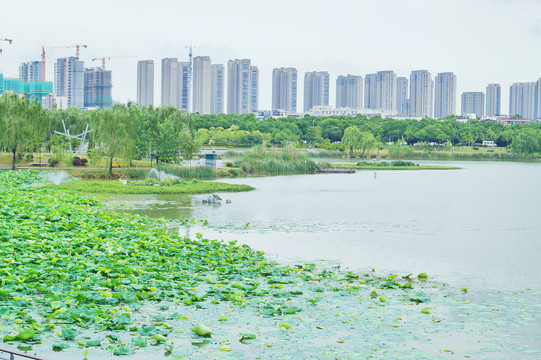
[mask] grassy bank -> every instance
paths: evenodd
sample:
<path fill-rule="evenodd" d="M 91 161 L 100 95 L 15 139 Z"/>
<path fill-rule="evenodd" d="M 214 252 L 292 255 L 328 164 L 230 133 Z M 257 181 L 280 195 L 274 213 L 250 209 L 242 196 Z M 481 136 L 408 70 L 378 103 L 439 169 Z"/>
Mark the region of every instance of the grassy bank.
<path fill-rule="evenodd" d="M 349 163 L 341 164 L 339 163 L 327 164 L 324 166 L 320 162 L 320 166 L 324 167 L 339 168 L 350 168 L 358 170 L 381 170 L 385 171 L 398 170 L 453 170 L 460 169 L 459 167 L 443 166 L 424 165 L 416 164 L 410 162 L 400 161 L 395 161 L 391 162 L 360 162 L 356 164 L 347 164 Z"/>
<path fill-rule="evenodd" d="M 176 185 L 162 186 L 125 185 L 119 181 L 111 180 L 79 180 L 66 182 L 59 185 L 51 185 L 48 187 L 60 190 L 73 190 L 90 194 L 200 194 L 216 192 L 236 192 L 249 191 L 255 189 L 247 185 L 240 185 L 215 182 L 209 182 L 187 181 Z"/>

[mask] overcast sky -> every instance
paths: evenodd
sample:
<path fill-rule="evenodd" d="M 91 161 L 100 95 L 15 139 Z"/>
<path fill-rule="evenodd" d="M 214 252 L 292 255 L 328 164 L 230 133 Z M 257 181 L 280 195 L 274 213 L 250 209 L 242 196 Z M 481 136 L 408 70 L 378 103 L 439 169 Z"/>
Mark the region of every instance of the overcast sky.
<path fill-rule="evenodd" d="M 15 39 L 13 46 L 1 41 L 0 68 L 6 76 L 18 77 L 18 65 L 23 61 L 40 60 L 41 46 L 45 45 L 47 56 L 47 80 L 53 80 L 53 64 L 56 58 L 75 55 L 75 49 L 56 49 L 52 47 L 73 44 L 88 44 L 88 48 L 80 50 L 86 67 L 101 65 L 90 60 L 94 57 L 136 55 L 132 58 L 111 59 L 107 65 L 113 72 L 113 99 L 123 102 L 136 99 L 136 72 L 138 60 L 151 59 L 155 60 L 155 102 L 159 105 L 161 58 L 174 57 L 186 62 L 188 55 L 185 45 L 194 44 L 194 56 L 210 56 L 213 63 L 226 64 L 228 59 L 249 58 L 260 68 L 260 109 L 269 109 L 271 104 L 272 69 L 276 67 L 296 67 L 299 72 L 298 105 L 302 111 L 304 71 L 329 71 L 331 76 L 330 105 L 335 106 L 336 75 L 347 74 L 363 75 L 381 70 L 394 70 L 398 76 L 409 76 L 412 70 L 427 69 L 434 79 L 438 72 L 455 72 L 458 81 L 457 112 L 460 112 L 460 94 L 465 91 L 484 91 L 487 83 L 500 83 L 502 87 L 502 113 L 508 113 L 509 86 L 514 82 L 536 81 L 541 75 L 541 0 L 275 0 L 271 1 L 251 0 L 153 0 L 97 0 L 85 2 L 70 0 L 28 0 L 24 1 L 4 1 L 1 7 L 0 37 Z"/>

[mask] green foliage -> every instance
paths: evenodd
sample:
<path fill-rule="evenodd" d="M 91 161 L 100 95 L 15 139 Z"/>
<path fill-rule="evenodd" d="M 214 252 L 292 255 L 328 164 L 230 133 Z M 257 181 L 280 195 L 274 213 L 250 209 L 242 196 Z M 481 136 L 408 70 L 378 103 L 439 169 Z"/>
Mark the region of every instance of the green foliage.
<path fill-rule="evenodd" d="M 216 179 L 218 176 L 216 170 L 210 167 L 203 166 L 199 166 L 191 168 L 188 168 L 175 165 L 169 165 L 161 164 L 157 166 L 156 165 L 156 169 L 179 177 L 183 179 L 188 179 L 211 180 Z"/>
<path fill-rule="evenodd" d="M 68 182 L 58 185 L 51 185 L 51 188 L 65 190 L 74 190 L 91 194 L 201 194 L 215 192 L 230 192 L 249 191 L 254 189 L 247 185 L 241 185 L 212 182 L 191 182 L 185 181 L 178 184 L 169 184 L 170 181 L 163 180 L 163 183 L 155 180 L 146 180 L 141 183 L 125 185 L 116 180 L 81 180 Z M 165 186 L 143 186 L 154 184 L 158 184 L 162 183 Z M 176 182 L 176 180 L 171 180 L 171 182 Z"/>
<path fill-rule="evenodd" d="M 533 157 L 537 153 L 541 153 L 541 129 L 527 128 L 516 133 L 512 141 L 511 148 L 514 153 Z"/>
<path fill-rule="evenodd" d="M 112 174 L 113 163 L 114 157 L 122 158 L 129 162 L 135 155 L 135 146 L 134 133 L 136 120 L 137 118 L 135 109 L 120 105 L 114 105 L 113 107 L 101 110 L 97 110 L 92 113 L 92 123 L 96 133 L 96 142 L 103 151 L 109 162 L 109 174 Z"/>
<path fill-rule="evenodd" d="M 45 133 L 49 119 L 46 113 L 37 101 L 30 101 L 26 95 L 22 96 L 9 92 L 5 92 L 0 97 L 0 143 L 12 153 L 12 169 L 16 169 L 16 154 L 23 149 L 30 150 L 45 140 Z"/>
<path fill-rule="evenodd" d="M 241 157 L 238 162 L 243 171 L 249 173 L 278 175 L 281 174 L 291 174 L 316 173 L 320 171 L 319 166 L 314 161 L 310 159 L 306 153 L 291 145 L 287 145 L 283 150 L 276 148 L 268 148 L 264 145 L 258 145 L 242 153 Z"/>

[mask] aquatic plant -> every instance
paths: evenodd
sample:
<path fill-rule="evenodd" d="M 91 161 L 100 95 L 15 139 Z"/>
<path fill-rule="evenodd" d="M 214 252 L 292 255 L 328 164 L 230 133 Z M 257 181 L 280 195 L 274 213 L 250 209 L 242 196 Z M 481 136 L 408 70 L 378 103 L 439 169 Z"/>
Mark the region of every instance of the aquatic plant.
<path fill-rule="evenodd" d="M 281 149 L 274 147 L 268 148 L 264 145 L 258 145 L 242 153 L 241 158 L 237 160 L 238 166 L 242 168 L 245 172 L 259 174 L 269 174 L 273 175 L 286 174 L 297 174 L 316 173 L 320 171 L 319 166 L 312 160 L 308 156 L 305 152 L 292 145 L 288 145 Z"/>

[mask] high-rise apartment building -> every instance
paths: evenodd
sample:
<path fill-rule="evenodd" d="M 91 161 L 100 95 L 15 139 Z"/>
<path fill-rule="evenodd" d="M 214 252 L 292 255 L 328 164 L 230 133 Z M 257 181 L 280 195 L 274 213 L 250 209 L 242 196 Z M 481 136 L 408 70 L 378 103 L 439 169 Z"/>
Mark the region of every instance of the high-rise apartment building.
<path fill-rule="evenodd" d="M 346 108 L 361 109 L 363 106 L 363 80 L 362 76 L 350 75 L 345 76 L 341 75 L 337 77 L 336 86 L 336 108 Z"/>
<path fill-rule="evenodd" d="M 251 66 L 251 59 L 237 59 L 228 61 L 228 77 L 227 82 L 228 86 L 227 101 L 227 113 L 233 113 L 244 114 L 254 112 L 254 107 L 257 108 L 258 102 L 258 68 Z"/>
<path fill-rule="evenodd" d="M 198 56 L 193 58 L 193 106 L 192 110 L 194 113 L 205 114 L 211 114 L 211 61 L 209 56 Z"/>
<path fill-rule="evenodd" d="M 272 83 L 272 110 L 281 110 L 294 113 L 297 111 L 297 68 L 273 68 Z"/>
<path fill-rule="evenodd" d="M 541 78 L 539 78 L 535 86 L 534 107 L 534 118 L 537 120 L 541 120 Z"/>
<path fill-rule="evenodd" d="M 259 108 L 259 71 L 257 66 L 252 66 L 251 69 L 251 103 L 251 112 L 256 112 Z"/>
<path fill-rule="evenodd" d="M 99 67 L 87 68 L 84 73 L 84 106 L 88 108 L 92 107 L 101 108 L 111 107 L 112 103 L 112 72 L 109 70 L 105 70 Z"/>
<path fill-rule="evenodd" d="M 67 97 L 68 107 L 73 107 L 84 108 L 84 62 L 75 57 L 69 57 L 67 58 L 58 58 L 55 64 L 55 78 L 53 91 L 55 96 L 63 96 Z"/>
<path fill-rule="evenodd" d="M 164 58 L 161 62 L 161 105 L 168 105 L 180 109 L 181 107 L 181 72 L 180 65 L 177 58 Z"/>
<path fill-rule="evenodd" d="M 154 60 L 143 60 L 138 62 L 137 71 L 137 104 L 140 106 L 148 106 L 154 103 Z"/>
<path fill-rule="evenodd" d="M 431 74 L 426 70 L 416 70 L 411 72 L 410 77 L 410 98 L 409 105 L 410 115 L 416 117 L 432 117 L 432 111 L 433 83 L 432 81 Z"/>
<path fill-rule="evenodd" d="M 440 73 L 436 76 L 435 81 L 434 111 L 434 118 L 441 118 L 456 114 L 456 95 L 457 77 L 451 72 L 447 72 L 443 73 Z"/>
<path fill-rule="evenodd" d="M 190 87 L 190 62 L 179 62 L 180 82 L 180 109 L 185 110 L 190 109 L 191 100 Z"/>
<path fill-rule="evenodd" d="M 495 116 L 501 114 L 501 88 L 499 84 L 489 84 L 486 88 L 486 116 Z"/>
<path fill-rule="evenodd" d="M 304 78 L 304 112 L 307 112 L 315 106 L 329 106 L 329 73 L 325 71 L 321 71 L 317 72 L 315 71 L 313 72 L 306 72 Z"/>
<path fill-rule="evenodd" d="M 396 83 L 397 75 L 392 71 L 378 71 L 376 74 L 376 109 L 380 109 L 394 113 L 396 112 Z"/>
<path fill-rule="evenodd" d="M 399 116 L 406 116 L 409 114 L 408 105 L 408 87 L 409 83 L 407 77 L 397 77 L 397 86 L 396 104 L 397 108 L 396 111 Z"/>
<path fill-rule="evenodd" d="M 484 105 L 485 97 L 483 92 L 463 92 L 461 98 L 461 114 L 476 114 L 477 118 L 480 118 L 484 116 Z"/>
<path fill-rule="evenodd" d="M 224 101 L 225 67 L 221 64 L 212 64 L 211 67 L 211 114 L 220 114 L 225 113 Z"/>
<path fill-rule="evenodd" d="M 367 109 L 376 109 L 376 77 L 377 77 L 375 73 L 371 74 L 367 74 L 365 78 L 364 97 L 364 107 Z"/>
<path fill-rule="evenodd" d="M 42 63 L 39 61 L 30 61 L 32 62 L 21 63 L 19 70 L 19 79 L 23 82 L 34 82 L 43 81 L 42 72 Z"/>
<path fill-rule="evenodd" d="M 522 83 L 515 83 L 511 85 L 510 89 L 510 93 L 509 116 L 520 115 L 526 119 L 534 119 L 535 105 L 535 94 L 536 82 L 524 82 Z"/>

